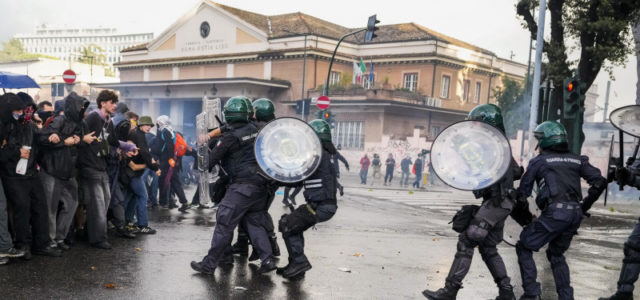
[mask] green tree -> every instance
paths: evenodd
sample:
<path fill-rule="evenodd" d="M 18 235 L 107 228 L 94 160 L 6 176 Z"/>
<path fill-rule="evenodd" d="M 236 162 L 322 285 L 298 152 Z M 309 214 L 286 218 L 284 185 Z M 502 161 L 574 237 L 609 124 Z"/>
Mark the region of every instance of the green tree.
<path fill-rule="evenodd" d="M 631 25 L 637 18 L 640 13 L 640 1 L 634 0 L 549 0 L 546 8 L 550 13 L 550 39 L 544 41 L 543 51 L 547 59 L 547 63 L 543 66 L 545 74 L 558 86 L 562 85 L 563 79 L 572 75 L 572 69 L 577 70 L 581 80 L 587 84 L 587 88 L 591 86 L 599 72 L 603 68 L 611 74 L 613 66 L 625 64 L 627 56 L 633 52 L 634 48 L 631 36 Z M 532 14 L 532 9 L 539 7 L 539 0 L 519 0 L 516 7 L 518 15 L 523 18 L 523 26 L 530 31 L 532 38 L 536 40 L 538 26 Z M 552 93 L 550 111 L 558 111 L 562 109 L 562 88 L 557 88 Z M 571 141 L 574 126 L 582 127 L 582 118 L 577 125 L 570 120 L 562 120 L 570 136 Z M 580 149 L 584 139 L 581 132 Z M 557 118 L 563 117 L 561 112 Z M 579 58 L 569 59 L 574 56 Z"/>
<path fill-rule="evenodd" d="M 514 136 L 518 130 L 522 130 L 526 126 L 528 119 L 529 112 L 530 102 L 525 100 L 525 91 L 524 84 L 520 81 L 519 81 L 505 77 L 502 81 L 502 87 L 498 87 L 493 90 L 494 96 L 496 99 L 496 104 L 501 108 L 503 115 L 503 120 L 505 125 L 506 135 L 510 137 Z"/>
<path fill-rule="evenodd" d="M 102 65 L 100 66 L 106 65 L 106 57 L 104 49 L 99 46 L 95 44 L 90 44 L 82 47 L 78 61 L 82 63 L 97 65 Z"/>
<path fill-rule="evenodd" d="M 40 57 L 44 57 L 56 59 L 57 58 L 50 57 L 45 55 L 29 53 L 25 52 L 22 44 L 20 40 L 16 39 L 12 39 L 2 43 L 2 49 L 0 52 L 0 61 L 15 61 L 19 60 L 32 59 Z"/>

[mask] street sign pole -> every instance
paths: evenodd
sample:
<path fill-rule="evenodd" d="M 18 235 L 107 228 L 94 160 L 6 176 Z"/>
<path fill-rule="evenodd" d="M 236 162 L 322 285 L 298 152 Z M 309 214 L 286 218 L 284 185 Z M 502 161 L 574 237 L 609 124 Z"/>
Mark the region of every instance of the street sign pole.
<path fill-rule="evenodd" d="M 533 132 L 536 126 L 539 101 L 539 93 L 541 77 L 541 66 L 544 34 L 546 7 L 546 0 L 540 0 L 540 5 L 538 23 L 538 29 L 536 39 L 536 45 L 535 64 L 533 82 L 531 102 L 531 110 L 529 124 L 529 139 L 528 143 L 529 151 L 529 158 L 534 154 L 534 145 L 535 144 Z"/>

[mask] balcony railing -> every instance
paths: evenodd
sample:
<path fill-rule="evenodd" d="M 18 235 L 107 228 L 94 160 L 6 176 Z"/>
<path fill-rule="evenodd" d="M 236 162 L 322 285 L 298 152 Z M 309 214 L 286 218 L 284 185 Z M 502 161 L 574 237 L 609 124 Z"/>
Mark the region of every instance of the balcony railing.
<path fill-rule="evenodd" d="M 338 89 L 330 90 L 329 94 L 331 98 L 342 100 L 390 100 L 404 103 L 408 103 L 422 106 L 441 107 L 442 103 L 440 99 L 405 90 L 379 89 L 374 89 L 355 88 L 351 89 Z M 311 98 L 322 96 L 322 91 L 310 90 L 307 95 Z"/>

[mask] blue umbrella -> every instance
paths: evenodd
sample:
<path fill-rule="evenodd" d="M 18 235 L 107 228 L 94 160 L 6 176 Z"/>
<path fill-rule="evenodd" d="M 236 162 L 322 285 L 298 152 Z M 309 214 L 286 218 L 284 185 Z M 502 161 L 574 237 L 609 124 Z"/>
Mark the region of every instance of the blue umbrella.
<path fill-rule="evenodd" d="M 8 72 L 0 71 L 0 88 L 7 89 L 11 89 L 34 88 L 40 88 L 39 86 L 33 79 L 26 75 L 16 74 Z"/>

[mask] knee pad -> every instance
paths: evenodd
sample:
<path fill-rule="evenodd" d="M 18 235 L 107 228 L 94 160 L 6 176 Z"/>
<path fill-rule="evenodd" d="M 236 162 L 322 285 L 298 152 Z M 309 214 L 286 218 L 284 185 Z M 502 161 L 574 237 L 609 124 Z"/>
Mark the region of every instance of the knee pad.
<path fill-rule="evenodd" d="M 484 240 L 487 236 L 491 227 L 489 224 L 483 221 L 475 220 L 474 218 L 469 226 L 466 231 L 466 234 L 469 239 L 476 242 L 480 242 Z"/>
<path fill-rule="evenodd" d="M 469 257 L 469 258 L 473 256 L 475 245 L 474 243 L 470 241 L 462 235 L 457 244 L 457 248 L 456 257 Z"/>
<path fill-rule="evenodd" d="M 624 255 L 623 262 L 628 263 L 640 263 L 640 247 L 634 243 L 630 242 L 626 242 L 624 245 Z"/>
<path fill-rule="evenodd" d="M 301 205 L 295 210 L 290 214 L 286 214 L 281 217 L 278 228 L 281 233 L 282 231 L 283 238 L 293 234 L 298 234 L 303 232 L 309 228 L 316 224 L 316 217 L 307 205 Z"/>

